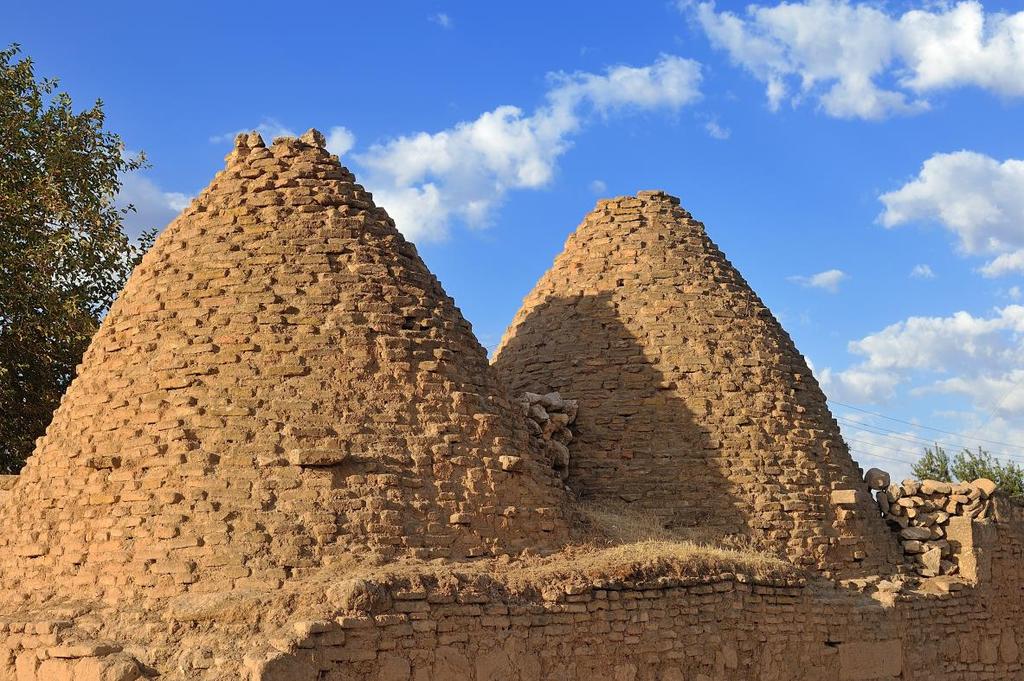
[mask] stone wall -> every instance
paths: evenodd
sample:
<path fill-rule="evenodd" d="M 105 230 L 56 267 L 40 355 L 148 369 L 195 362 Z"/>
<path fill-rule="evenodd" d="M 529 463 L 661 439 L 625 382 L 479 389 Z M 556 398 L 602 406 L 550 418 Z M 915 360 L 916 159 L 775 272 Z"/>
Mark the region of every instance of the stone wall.
<path fill-rule="evenodd" d="M 1024 603 L 1021 526 L 985 521 L 974 523 L 986 541 L 977 547 L 984 581 L 961 584 L 943 576 L 906 590 L 880 581 L 844 589 L 826 581 L 794 578 L 759 580 L 734 572 L 687 580 L 652 577 L 646 581 L 606 578 L 583 584 L 561 582 L 523 592 L 503 589 L 500 575 L 453 582 L 426 572 L 378 583 L 354 580 L 352 606 L 327 619 L 295 619 L 268 635 L 240 661 L 226 664 L 219 653 L 197 642 L 214 636 L 224 648 L 225 637 L 203 627 L 190 633 L 195 637 L 181 656 L 189 665 L 163 670 L 161 678 L 203 680 L 238 678 L 247 681 L 521 681 L 845 681 L 1005 681 L 1024 678 L 1020 616 Z M 134 681 L 146 668 L 146 645 L 131 648 L 139 660 L 124 653 L 119 644 L 76 639 L 71 621 L 21 621 L 0 619 L 0 681 Z"/>
<path fill-rule="evenodd" d="M 528 427 L 538 449 L 544 453 L 546 462 L 558 473 L 560 479 L 564 481 L 568 479 L 570 468 L 570 451 L 568 446 L 575 437 L 572 430 L 578 410 L 578 401 L 564 399 L 556 392 L 541 395 L 527 392 L 517 398 L 516 402 L 521 406 Z M 520 465 L 518 461 L 508 461 L 509 467 Z"/>
<path fill-rule="evenodd" d="M 65 620 L 27 621 L 16 619 L 0 619 L 0 681 L 134 681 L 143 677 L 144 671 L 133 657 L 124 653 L 119 645 L 82 639 Z"/>
<path fill-rule="evenodd" d="M 738 679 L 783 680 L 839 678 L 841 646 L 847 641 L 892 640 L 899 628 L 886 622 L 882 606 L 863 597 L 837 597 L 835 603 L 810 603 L 802 586 L 749 584 L 727 576 L 698 584 L 631 586 L 613 584 L 570 594 L 551 594 L 549 601 L 509 604 L 468 593 L 397 592 L 394 612 L 373 617 L 344 618 L 332 623 L 299 623 L 287 653 L 270 653 L 258 664 L 252 664 L 253 678 L 267 681 L 314 677 L 322 671 L 330 681 L 353 678 L 395 681 L 463 679 L 481 681 L 553 679 L 613 679 L 617 681 Z M 879 669 L 901 671 L 900 646 L 895 646 L 895 659 L 874 659 Z M 847 619 L 841 633 L 829 622 L 838 616 Z M 796 671 L 793 660 L 798 657 L 802 671 Z"/>
<path fill-rule="evenodd" d="M 818 581 L 759 583 L 741 575 L 725 574 L 683 584 L 660 579 L 645 583 L 605 581 L 584 587 L 546 591 L 541 599 L 523 600 L 466 587 L 452 591 L 413 581 L 391 586 L 392 607 L 377 614 L 350 614 L 330 621 L 296 622 L 272 646 L 249 657 L 246 670 L 251 681 L 284 681 L 319 678 L 331 681 L 353 678 L 384 681 L 509 681 L 613 679 L 619 681 L 844 681 L 879 679 L 967 681 L 1024 679 L 1024 633 L 1020 614 L 1024 609 L 1023 525 L 974 523 L 990 539 L 976 550 L 984 554 L 986 580 L 967 584 L 941 577 L 908 589 L 876 580 L 848 590 Z"/>
<path fill-rule="evenodd" d="M 996 501 L 992 497 L 996 490 L 995 482 L 987 479 L 979 479 L 968 483 L 950 483 L 933 480 L 905 480 L 900 484 L 889 485 L 877 492 L 876 500 L 883 517 L 897 534 L 905 555 L 917 573 L 925 577 L 960 573 L 959 553 L 968 553 L 974 544 L 972 519 L 986 519 L 992 512 Z M 965 563 L 964 567 L 971 570 L 971 564 Z"/>

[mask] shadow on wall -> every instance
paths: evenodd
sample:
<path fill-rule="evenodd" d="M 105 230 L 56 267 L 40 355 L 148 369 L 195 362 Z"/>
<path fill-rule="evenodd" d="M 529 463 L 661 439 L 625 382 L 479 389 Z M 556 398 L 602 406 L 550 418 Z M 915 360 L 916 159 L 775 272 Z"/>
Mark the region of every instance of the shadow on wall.
<path fill-rule="evenodd" d="M 665 528 L 697 540 L 719 539 L 729 535 L 751 534 L 731 492 L 732 487 L 718 464 L 709 455 L 718 450 L 692 411 L 679 395 L 677 385 L 665 377 L 637 339 L 621 321 L 618 308 L 609 293 L 568 298 L 551 298 L 534 308 L 496 358 L 495 367 L 513 393 L 558 391 L 565 397 L 579 400 L 580 408 L 575 425 L 576 437 L 570 445 L 570 470 L 567 484 L 585 500 L 624 502 L 658 518 Z M 544 356 L 545 361 L 519 362 L 527 369 L 514 369 L 516 358 Z"/>

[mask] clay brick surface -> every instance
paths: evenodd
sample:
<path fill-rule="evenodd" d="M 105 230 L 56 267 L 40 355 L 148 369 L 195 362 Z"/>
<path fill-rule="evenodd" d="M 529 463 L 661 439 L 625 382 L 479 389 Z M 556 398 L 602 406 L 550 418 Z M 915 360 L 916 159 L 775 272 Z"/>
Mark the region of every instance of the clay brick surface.
<path fill-rule="evenodd" d="M 222 172 L 161 235 L 107 315 L 42 441 L 0 509 L 0 587 L 38 599 L 64 591 L 118 599 L 138 590 L 154 595 L 229 589 L 251 582 L 279 583 L 289 576 L 354 554 L 455 558 L 558 545 L 566 537 L 557 509 L 565 493 L 550 466 L 536 463 L 524 419 L 493 378 L 483 349 L 449 296 L 385 213 L 314 137 L 279 140 L 269 149 L 256 135 L 240 137 Z M 515 473 L 502 467 L 503 456 L 521 460 Z"/>
<path fill-rule="evenodd" d="M 578 436 L 570 445 L 569 486 L 590 498 L 627 501 L 655 514 L 666 527 L 722 535 L 745 535 L 804 564 L 876 571 L 895 558 L 894 544 L 883 526 L 815 379 L 787 333 L 678 200 L 661 192 L 641 192 L 636 196 L 601 201 L 567 240 L 565 248 L 525 300 L 495 354 L 493 364 L 515 393 L 556 391 L 579 402 Z M 829 499 L 834 488 L 861 492 L 858 503 L 841 507 Z M 840 544 L 840 536 L 857 538 Z"/>

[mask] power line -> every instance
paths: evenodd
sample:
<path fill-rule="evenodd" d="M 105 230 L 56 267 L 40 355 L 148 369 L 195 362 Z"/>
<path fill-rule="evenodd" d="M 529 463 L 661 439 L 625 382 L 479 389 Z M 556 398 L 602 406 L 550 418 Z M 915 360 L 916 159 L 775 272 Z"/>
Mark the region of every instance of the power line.
<path fill-rule="evenodd" d="M 942 433 L 962 438 L 962 434 L 904 420 L 889 416 L 835 400 L 829 399 L 828 402 L 863 413 L 918 428 Z M 1024 446 L 1003 442 L 978 438 L 972 438 L 980 442 L 990 444 L 994 444 L 1024 451 Z"/>
<path fill-rule="evenodd" d="M 971 450 L 969 446 L 961 444 L 925 439 L 908 433 L 904 433 L 873 424 L 853 420 L 837 415 L 837 420 L 841 421 L 845 426 L 873 434 L 891 438 L 914 444 L 922 444 L 926 446 L 939 445 L 951 450 L 960 449 Z M 993 451 L 989 453 L 1004 459 L 1024 463 L 1024 456 L 1016 454 L 1009 454 L 1002 452 Z"/>
<path fill-rule="evenodd" d="M 1006 400 L 1021 387 L 1020 384 L 1013 384 L 1001 397 L 994 407 L 988 412 L 990 417 L 972 432 L 972 437 L 979 431 L 993 421 L 997 417 L 997 413 L 1002 407 Z"/>
<path fill-rule="evenodd" d="M 872 452 L 864 450 L 858 450 L 859 455 L 866 456 L 887 461 L 906 465 L 907 464 L 912 463 L 901 459 L 893 458 Z"/>
<path fill-rule="evenodd" d="M 899 431 L 891 430 L 872 424 L 857 421 L 839 416 L 836 418 L 847 426 L 868 432 L 874 434 L 901 440 L 914 444 L 923 444 L 927 445 L 940 444 L 945 444 L 907 434 L 905 438 Z"/>
<path fill-rule="evenodd" d="M 876 447 L 898 453 L 907 455 L 913 457 L 913 460 L 901 460 L 902 463 L 915 463 L 918 456 L 916 453 L 910 452 L 907 450 L 896 448 L 881 444 L 857 440 L 853 438 L 843 438 L 848 442 L 856 443 L 865 446 Z"/>

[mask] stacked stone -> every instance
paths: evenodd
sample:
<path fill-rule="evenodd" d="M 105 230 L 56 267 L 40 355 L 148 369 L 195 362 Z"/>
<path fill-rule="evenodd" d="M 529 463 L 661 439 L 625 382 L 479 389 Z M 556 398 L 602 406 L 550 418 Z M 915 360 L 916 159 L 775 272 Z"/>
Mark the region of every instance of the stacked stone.
<path fill-rule="evenodd" d="M 925 577 L 956 574 L 959 569 L 947 536 L 950 522 L 959 517 L 981 520 L 989 516 L 992 496 L 996 489 L 995 482 L 982 478 L 969 483 L 950 483 L 933 480 L 918 481 L 909 479 L 899 484 L 892 484 L 878 491 L 876 499 L 883 516 L 899 534 L 904 553 L 913 563 L 918 574 Z"/>
<path fill-rule="evenodd" d="M 531 435 L 540 442 L 542 448 L 548 456 L 552 466 L 564 482 L 569 477 L 570 455 L 568 446 L 573 438 L 571 427 L 575 422 L 578 411 L 578 401 L 565 399 L 556 391 L 541 395 L 536 393 L 526 392 L 517 400 L 523 410 Z"/>

